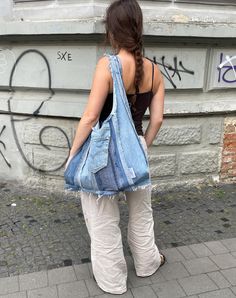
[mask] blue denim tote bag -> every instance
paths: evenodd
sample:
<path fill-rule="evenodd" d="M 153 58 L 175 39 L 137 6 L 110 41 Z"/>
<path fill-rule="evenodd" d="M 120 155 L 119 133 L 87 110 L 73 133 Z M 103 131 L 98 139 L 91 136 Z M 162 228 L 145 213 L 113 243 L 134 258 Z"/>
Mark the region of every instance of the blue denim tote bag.
<path fill-rule="evenodd" d="M 113 78 L 113 106 L 110 115 L 104 120 L 102 124 L 98 122 L 93 128 L 89 136 L 82 146 L 72 158 L 64 172 L 65 186 L 65 190 L 89 192 L 101 196 L 108 195 L 108 196 L 117 194 L 122 191 L 133 191 L 141 188 L 150 187 L 149 162 L 148 164 L 147 156 L 140 139 L 135 129 L 126 94 L 122 79 L 122 69 L 119 57 L 115 55 L 107 55 L 109 59 L 110 70 Z"/>

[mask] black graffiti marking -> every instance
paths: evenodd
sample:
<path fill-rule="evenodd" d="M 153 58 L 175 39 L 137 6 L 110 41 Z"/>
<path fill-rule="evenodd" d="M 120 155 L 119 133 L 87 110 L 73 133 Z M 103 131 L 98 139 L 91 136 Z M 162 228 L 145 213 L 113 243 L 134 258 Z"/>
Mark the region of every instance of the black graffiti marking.
<path fill-rule="evenodd" d="M 50 68 L 49 63 L 45 55 L 39 51 L 35 49 L 29 49 L 20 54 L 20 55 L 16 60 L 11 71 L 10 76 L 9 83 L 9 87 L 11 91 L 14 91 L 12 87 L 12 83 L 14 74 L 16 67 L 21 59 L 26 55 L 30 53 L 35 53 L 41 56 L 46 64 L 48 72 L 48 89 L 49 89 L 51 94 L 50 95 L 46 100 L 42 101 L 38 108 L 33 112 L 33 115 L 35 115 L 39 114 L 40 110 L 42 107 L 45 101 L 49 101 L 53 96 L 55 92 L 54 91 L 51 87 L 51 72 Z"/>
<path fill-rule="evenodd" d="M 0 133 L 0 138 L 3 132 L 6 128 L 6 127 L 4 124 Z M 5 150 L 6 149 L 5 142 L 4 144 L 1 140 L 0 142 L 3 146 Z"/>
<path fill-rule="evenodd" d="M 1 150 L 0 149 L 0 153 L 6 163 L 9 168 L 11 168 L 11 165 L 6 158 Z M 2 134 L 6 128 L 6 127 L 4 124 L 3 126 L 0 133 L 0 138 Z M 4 150 L 6 150 L 6 146 L 4 142 L 0 140 L 0 144 L 3 146 Z"/>
<path fill-rule="evenodd" d="M 15 139 L 18 149 L 23 159 L 29 167 L 36 171 L 43 172 L 54 172 L 59 170 L 65 165 L 68 158 L 68 155 L 67 157 L 63 162 L 61 165 L 56 168 L 48 170 L 44 170 L 36 167 L 28 160 L 23 151 L 19 143 L 18 137 L 16 131 L 17 130 L 13 130 L 13 135 Z M 67 142 L 68 147 L 70 150 L 70 143 L 69 139 L 64 130 L 63 131 L 60 127 L 54 126 L 46 126 L 42 128 L 39 133 L 39 137 L 40 145 L 48 150 L 51 150 L 51 148 L 45 144 L 43 143 L 42 136 L 45 130 L 50 129 L 56 129 L 60 131 L 65 137 Z"/>
<path fill-rule="evenodd" d="M 165 56 L 162 56 L 161 61 L 162 62 L 158 62 L 155 55 L 154 57 L 153 55 L 153 59 L 151 59 L 147 57 L 146 58 L 158 65 L 162 66 L 164 70 L 164 73 L 161 69 L 161 72 L 165 78 L 169 81 L 174 88 L 177 89 L 177 87 L 174 82 L 173 78 L 177 75 L 177 76 L 180 82 L 181 80 L 181 73 L 186 73 L 192 75 L 194 75 L 194 71 L 190 70 L 183 66 L 183 62 L 181 61 L 180 60 L 178 64 L 178 59 L 176 56 L 173 58 L 173 62 L 174 62 L 173 66 L 165 62 Z M 173 72 L 172 74 L 170 73 Z"/>
<path fill-rule="evenodd" d="M 58 60 L 63 61 L 72 61 L 72 56 L 71 56 L 72 54 L 67 52 L 67 51 L 63 53 L 60 51 L 58 51 L 57 54 L 58 55 L 57 58 Z"/>
<path fill-rule="evenodd" d="M 7 102 L 8 104 L 8 113 L 10 117 L 11 126 L 14 138 L 18 149 L 23 159 L 29 167 L 36 171 L 41 172 L 54 172 L 59 170 L 67 163 L 68 155 L 61 165 L 53 169 L 47 170 L 35 167 L 27 158 L 22 149 L 20 144 L 15 125 L 15 122 L 20 121 L 26 121 L 37 117 L 45 101 L 49 100 L 54 96 L 54 91 L 51 87 L 51 72 L 49 63 L 47 59 L 44 54 L 39 51 L 35 49 L 30 49 L 23 52 L 17 59 L 11 70 L 9 81 L 9 87 L 11 91 L 11 95 Z M 48 88 L 50 91 L 50 96 L 46 100 L 42 101 L 38 108 L 31 114 L 33 115 L 23 119 L 15 119 L 11 107 L 11 101 L 13 97 L 15 91 L 12 86 L 13 78 L 15 70 L 17 65 L 23 57 L 30 53 L 34 53 L 40 55 L 43 59 L 46 64 L 48 72 Z M 49 150 L 51 150 L 51 148 L 44 144 L 42 140 L 42 135 L 45 130 L 53 128 L 58 130 L 65 136 L 69 150 L 70 148 L 70 142 L 66 132 L 59 127 L 55 126 L 45 126 L 39 133 L 40 145 Z M 2 111 L 5 112 L 7 111 Z M 69 156 L 69 151 L 68 154 Z"/>

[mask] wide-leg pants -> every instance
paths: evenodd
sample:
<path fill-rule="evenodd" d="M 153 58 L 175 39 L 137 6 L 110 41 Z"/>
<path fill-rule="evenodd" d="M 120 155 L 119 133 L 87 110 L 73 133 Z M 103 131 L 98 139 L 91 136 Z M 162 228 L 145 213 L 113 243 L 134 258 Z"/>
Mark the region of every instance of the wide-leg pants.
<path fill-rule="evenodd" d="M 127 291 L 127 266 L 124 256 L 121 231 L 119 225 L 120 219 L 120 215 L 118 203 L 118 197 L 103 197 L 99 198 L 95 195 L 81 192 L 81 200 L 82 208 L 86 224 L 91 241 L 91 260 L 93 273 L 99 287 L 106 292 L 114 294 L 121 294 Z M 160 266 L 161 260 L 159 251 L 155 242 L 153 212 L 151 204 L 151 189 L 150 187 L 130 192 L 125 192 L 125 197 L 128 205 L 129 215 L 127 235 L 127 239 L 132 255 L 137 276 L 143 277 L 152 275 Z"/>

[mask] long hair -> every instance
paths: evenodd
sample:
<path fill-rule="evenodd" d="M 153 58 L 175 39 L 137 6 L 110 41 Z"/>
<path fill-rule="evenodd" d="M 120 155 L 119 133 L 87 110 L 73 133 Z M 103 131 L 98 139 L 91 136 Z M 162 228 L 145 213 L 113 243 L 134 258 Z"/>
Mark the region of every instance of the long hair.
<path fill-rule="evenodd" d="M 135 73 L 135 85 L 136 93 L 140 92 L 139 91 L 139 86 L 143 78 L 143 61 L 142 56 L 143 42 L 142 38 L 143 32 L 143 17 L 141 8 L 136 0 L 116 0 L 108 7 L 104 21 L 106 32 L 106 40 L 109 41 L 112 47 L 118 49 L 123 48 L 125 49 L 134 55 L 136 68 Z M 132 104 L 134 104 L 136 100 L 136 96 L 134 96 L 132 100 Z"/>

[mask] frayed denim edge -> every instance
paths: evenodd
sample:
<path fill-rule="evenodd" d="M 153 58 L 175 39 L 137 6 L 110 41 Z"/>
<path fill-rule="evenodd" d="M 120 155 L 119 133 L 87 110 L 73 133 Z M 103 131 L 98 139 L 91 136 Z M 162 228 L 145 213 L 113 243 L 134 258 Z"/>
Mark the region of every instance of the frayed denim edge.
<path fill-rule="evenodd" d="M 112 195 L 104 194 L 95 194 L 91 192 L 87 192 L 89 196 L 90 199 L 92 195 L 93 196 L 96 197 L 96 204 L 98 204 L 100 199 L 103 198 L 114 200 L 115 198 L 124 199 L 126 202 L 126 196 L 124 192 L 125 191 L 122 191 Z M 145 185 L 129 188 L 131 189 L 127 191 L 135 191 L 149 189 L 151 190 L 152 189 L 152 185 L 151 184 L 147 184 Z M 84 190 L 80 190 L 79 193 L 83 191 Z"/>

